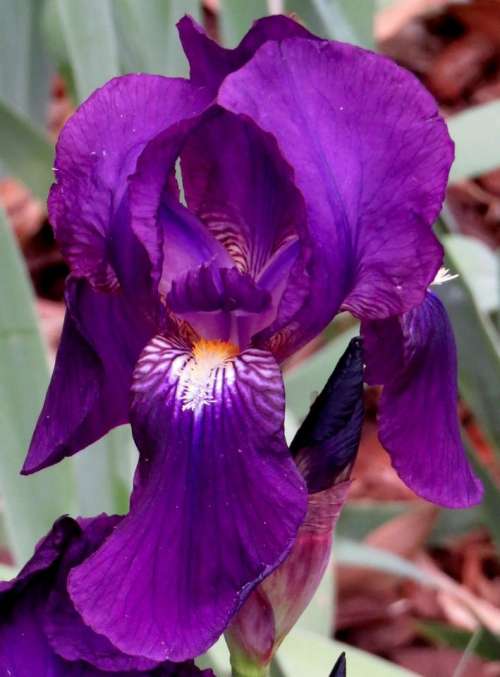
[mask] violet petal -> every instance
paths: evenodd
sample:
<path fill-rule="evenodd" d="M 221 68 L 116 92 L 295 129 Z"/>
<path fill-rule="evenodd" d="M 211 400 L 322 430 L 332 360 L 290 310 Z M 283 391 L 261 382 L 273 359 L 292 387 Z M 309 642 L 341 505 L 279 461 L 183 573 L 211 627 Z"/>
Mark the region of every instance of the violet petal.
<path fill-rule="evenodd" d="M 128 653 L 139 654 L 158 660 L 180 660 L 202 653 L 215 641 L 253 587 L 282 561 L 291 547 L 304 514 L 306 497 L 304 485 L 288 452 L 283 433 L 284 396 L 281 372 L 270 354 L 252 348 L 235 357 L 226 352 L 228 344 L 202 344 L 194 348 L 196 358 L 177 342 L 158 336 L 146 347 L 135 372 L 131 417 L 135 440 L 141 452 L 130 512 L 101 549 L 70 574 L 70 595 L 86 623 Z"/>
<path fill-rule="evenodd" d="M 55 463 L 88 446 L 114 427 L 128 422 L 129 391 L 134 367 L 140 353 L 152 334 L 154 325 L 134 307 L 122 293 L 104 294 L 94 291 L 86 281 L 70 279 L 67 284 L 66 298 L 68 309 L 53 374 L 41 413 L 38 420 L 23 469 L 23 474 L 29 474 Z"/>
<path fill-rule="evenodd" d="M 264 130 L 273 134 L 283 156 L 294 169 L 295 182 L 306 202 L 308 224 L 314 250 L 310 267 L 311 287 L 308 301 L 298 313 L 292 326 L 295 348 L 319 332 L 342 306 L 362 318 L 380 318 L 406 311 L 421 301 L 441 262 L 442 250 L 430 227 L 441 207 L 453 153 L 453 146 L 434 100 L 415 77 L 384 57 L 346 44 L 292 38 L 279 43 L 271 41 L 262 46 L 248 63 L 225 79 L 219 91 L 218 101 L 224 108 L 251 118 Z"/>
<path fill-rule="evenodd" d="M 404 482 L 419 495 L 437 504 L 449 507 L 465 507 L 481 502 L 482 486 L 471 470 L 461 441 L 457 408 L 457 377 L 456 348 L 452 330 L 444 307 L 436 296 L 429 292 L 420 306 L 398 318 L 363 322 L 362 327 L 368 382 L 384 385 L 379 411 L 379 435 L 381 442 L 390 454 L 393 465 Z"/>
<path fill-rule="evenodd" d="M 61 248 L 76 276 L 88 278 L 93 286 L 103 289 L 114 289 L 119 283 L 109 255 L 109 237 L 110 225 L 126 191 L 128 175 L 134 171 L 137 157 L 148 141 L 167 127 L 205 108 L 209 101 L 208 94 L 188 81 L 153 75 L 135 74 L 113 79 L 95 92 L 82 104 L 64 126 L 56 146 L 55 171 L 56 179 L 49 196 L 49 216 Z"/>

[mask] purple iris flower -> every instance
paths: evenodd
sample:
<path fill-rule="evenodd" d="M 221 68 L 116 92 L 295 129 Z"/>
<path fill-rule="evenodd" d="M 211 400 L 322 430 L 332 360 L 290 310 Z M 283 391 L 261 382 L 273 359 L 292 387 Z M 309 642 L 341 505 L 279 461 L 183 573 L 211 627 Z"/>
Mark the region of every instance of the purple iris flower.
<path fill-rule="evenodd" d="M 385 58 L 348 45 L 319 40 L 285 16 L 259 20 L 234 51 L 220 48 L 188 17 L 179 22 L 180 35 L 192 69 L 189 81 L 142 74 L 116 78 L 92 95 L 68 121 L 57 143 L 54 184 L 49 197 L 50 219 L 72 272 L 66 290 L 67 312 L 55 370 L 22 472 L 32 473 L 82 449 L 115 426 L 130 422 L 140 455 L 129 512 L 101 547 L 69 575 L 70 596 L 87 624 L 127 654 L 180 661 L 203 652 L 218 637 L 251 592 L 289 554 L 307 511 L 307 488 L 283 437 L 284 391 L 279 364 L 322 330 L 339 310 L 349 310 L 362 321 L 369 377 L 384 385 L 380 435 L 404 481 L 421 495 L 443 505 L 464 506 L 480 500 L 480 485 L 470 471 L 457 432 L 455 347 L 443 308 L 428 291 L 444 256 L 431 228 L 441 205 L 454 149 L 434 101 L 414 77 Z"/>
<path fill-rule="evenodd" d="M 50 532 L 38 544 L 32 557 L 16 578 L 9 582 L 0 583 L 0 675 L 8 677 L 96 677 L 113 674 L 119 677 L 214 677 L 211 670 L 200 671 L 191 660 L 181 664 L 167 663 L 157 664 L 145 658 L 125 655 L 119 651 L 104 637 L 95 633 L 85 625 L 72 604 L 66 588 L 68 573 L 99 547 L 120 521 L 120 517 L 101 515 L 95 518 L 75 520 L 65 516 L 56 521 Z"/>
<path fill-rule="evenodd" d="M 359 445 L 363 418 L 363 359 L 360 339 L 353 339 L 296 435 L 290 447 L 298 467 L 308 487 L 308 507 L 306 517 L 299 530 L 293 546 L 285 561 L 276 569 L 254 590 L 230 623 L 225 635 L 231 654 L 231 661 L 238 674 L 246 674 L 245 666 L 249 664 L 262 667 L 268 665 L 283 640 L 308 605 L 321 581 L 330 558 L 334 529 L 350 485 L 349 477 Z"/>

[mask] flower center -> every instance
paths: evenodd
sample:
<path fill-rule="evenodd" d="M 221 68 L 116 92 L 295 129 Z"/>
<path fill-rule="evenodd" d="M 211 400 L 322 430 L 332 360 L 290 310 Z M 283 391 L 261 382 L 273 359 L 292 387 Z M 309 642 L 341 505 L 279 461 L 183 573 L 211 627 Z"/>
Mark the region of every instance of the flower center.
<path fill-rule="evenodd" d="M 186 364 L 181 377 L 181 399 L 183 403 L 182 410 L 196 410 L 207 404 L 215 402 L 217 373 L 219 369 L 239 353 L 238 347 L 230 342 L 218 340 L 208 340 L 201 338 L 193 345 L 191 358 Z"/>

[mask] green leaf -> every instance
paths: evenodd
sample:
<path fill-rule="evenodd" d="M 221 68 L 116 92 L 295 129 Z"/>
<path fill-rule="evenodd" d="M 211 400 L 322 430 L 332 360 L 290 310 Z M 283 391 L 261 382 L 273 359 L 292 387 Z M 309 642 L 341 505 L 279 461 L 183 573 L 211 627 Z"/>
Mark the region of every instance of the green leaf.
<path fill-rule="evenodd" d="M 253 21 L 268 14 L 268 2 L 265 0 L 253 0 L 251 3 L 246 0 L 220 0 L 220 26 L 222 42 L 227 47 L 233 47 L 237 45 L 241 39 L 250 28 Z"/>
<path fill-rule="evenodd" d="M 285 373 L 285 382 L 286 398 L 288 409 L 299 423 L 304 419 L 314 399 L 324 386 L 327 380 L 346 348 L 352 337 L 359 335 L 359 326 L 355 324 L 329 341 L 326 345 L 295 367 Z M 334 327 L 341 318 L 337 318 L 330 326 Z"/>
<path fill-rule="evenodd" d="M 462 270 L 462 262 L 448 246 L 446 238 L 443 239 L 446 253 L 446 265 L 454 272 L 460 274 L 459 278 L 433 288 L 434 291 L 444 303 L 453 326 L 458 352 L 458 367 L 460 392 L 476 416 L 485 434 L 496 449 L 500 451 L 500 416 L 498 416 L 498 385 L 500 381 L 500 351 L 496 331 L 490 319 L 480 311 L 469 288 L 465 282 Z"/>
<path fill-rule="evenodd" d="M 296 13 L 299 19 L 313 32 L 321 37 L 338 40 L 370 48 L 374 47 L 373 29 L 375 5 L 374 0 L 363 0 L 363 2 L 354 2 L 350 0 L 286 0 L 286 12 Z"/>
<path fill-rule="evenodd" d="M 412 508 L 407 501 L 388 501 L 356 500 L 347 503 L 343 508 L 336 529 L 336 536 L 353 540 L 362 540 L 372 531 L 387 522 L 407 512 Z M 451 510 L 445 509 L 440 510 L 434 527 L 429 537 L 429 543 L 436 545 L 441 545 L 447 542 L 452 538 L 463 535 L 472 530 L 482 525 L 484 521 L 480 506 L 461 510 L 455 509 Z"/>
<path fill-rule="evenodd" d="M 426 638 L 441 646 L 445 646 L 464 651 L 470 643 L 474 633 L 461 629 L 436 621 L 422 621 L 417 624 L 417 630 Z M 474 648 L 474 653 L 487 660 L 494 661 L 500 660 L 500 637 L 495 636 L 487 628 L 481 628 L 479 637 Z"/>
<path fill-rule="evenodd" d="M 491 536 L 495 543 L 497 549 L 500 553 L 500 489 L 497 483 L 486 467 L 479 461 L 469 447 L 469 458 L 473 466 L 474 470 L 483 483 L 484 491 L 484 495 L 483 500 L 480 506 L 487 526 Z"/>
<path fill-rule="evenodd" d="M 284 677 L 327 677 L 339 655 L 344 651 L 346 653 L 348 677 L 416 677 L 414 673 L 408 671 L 380 658 L 346 644 L 326 638 L 302 629 L 295 628 L 290 633 L 281 646 L 277 653 L 279 668 Z M 231 673 L 229 659 L 229 654 L 225 642 L 221 639 L 201 658 L 196 661 L 199 666 L 204 668 L 211 667 L 218 677 L 230 677 Z"/>
<path fill-rule="evenodd" d="M 337 564 L 344 565 L 373 568 L 388 573 L 413 580 L 423 585 L 434 587 L 440 586 L 439 580 L 431 574 L 419 568 L 411 562 L 392 553 L 370 545 L 342 538 L 337 538 L 334 545 L 334 556 Z"/>
<path fill-rule="evenodd" d="M 414 674 L 378 657 L 372 655 L 346 644 L 325 638 L 303 630 L 294 629 L 284 641 L 278 652 L 279 663 L 284 673 L 288 677 L 327 677 L 339 655 L 344 651 L 346 653 L 347 673 L 349 677 L 407 677 Z"/>
<path fill-rule="evenodd" d="M 394 502 L 365 500 L 361 501 L 356 500 L 345 504 L 341 512 L 336 528 L 336 532 L 337 536 L 355 540 L 361 540 L 366 537 L 369 533 L 386 522 L 407 512 L 410 507 L 407 501 Z"/>
<path fill-rule="evenodd" d="M 6 102 L 0 98 L 0 158 L 9 173 L 23 181 L 35 196 L 45 201 L 52 179 L 51 169 L 53 156 L 53 148 L 42 132 L 35 128 L 30 121 Z"/>
<path fill-rule="evenodd" d="M 494 313 L 500 308 L 500 291 L 499 287 L 500 273 L 500 263 L 497 254 L 477 238 L 454 233 L 441 236 L 441 240 L 444 244 L 449 257 L 460 266 L 460 273 L 464 282 L 470 290 L 478 309 L 484 313 Z"/>
<path fill-rule="evenodd" d="M 121 426 L 108 433 L 106 437 L 96 442 L 88 448 L 74 457 L 79 508 L 79 514 L 90 516 L 100 512 L 124 514 L 128 512 L 129 498 L 131 493 L 133 472 L 136 460 L 136 452 L 129 426 Z"/>
<path fill-rule="evenodd" d="M 79 101 L 86 99 L 93 91 L 111 78 L 120 74 L 118 50 L 118 45 L 110 0 L 70 0 L 57 0 L 57 8 L 65 44 L 69 56 L 69 60 L 73 73 L 76 86 L 76 90 Z"/>
<path fill-rule="evenodd" d="M 500 165 L 500 102 L 496 101 L 473 107 L 463 112 L 456 114 L 447 120 L 450 134 L 455 143 L 455 160 L 452 166 L 450 176 L 450 182 L 461 180 L 469 177 L 473 177 L 494 169 Z"/>
<path fill-rule="evenodd" d="M 19 111 L 25 116 L 41 126 L 44 124 L 49 97 L 51 68 L 41 37 L 40 27 L 43 4 L 40 0 L 5 0 L 2 4 L 2 19 L 0 23 L 0 99 Z"/>
<path fill-rule="evenodd" d="M 176 27 L 177 21 L 185 14 L 189 14 L 199 21 L 200 17 L 200 3 L 196 0 L 148 0 L 142 3 L 135 0 L 115 0 L 112 5 L 119 37 L 120 57 L 124 72 L 142 71 L 174 76 L 185 76 L 188 70 L 187 62 L 180 44 Z"/>
<path fill-rule="evenodd" d="M 4 214 L 0 213 L 0 434 L 1 445 L 0 466 L 0 492 L 3 498 L 7 530 L 10 544 L 17 562 L 22 564 L 31 555 L 35 543 L 59 515 L 75 509 L 73 476 L 70 463 L 66 461 L 57 466 L 30 477 L 21 477 L 19 473 L 28 447 L 31 435 L 45 392 L 48 380 L 48 372 L 44 350 L 34 314 L 32 293 L 23 262 Z"/>

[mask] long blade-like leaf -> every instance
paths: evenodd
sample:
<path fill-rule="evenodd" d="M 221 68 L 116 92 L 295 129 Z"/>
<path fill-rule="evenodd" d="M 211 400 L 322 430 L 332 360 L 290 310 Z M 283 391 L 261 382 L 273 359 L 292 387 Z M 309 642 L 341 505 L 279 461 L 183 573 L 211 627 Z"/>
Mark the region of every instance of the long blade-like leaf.
<path fill-rule="evenodd" d="M 450 177 L 451 182 L 470 177 L 476 176 L 496 168 L 500 165 L 500 102 L 496 101 L 471 108 L 452 117 L 448 121 L 450 134 L 455 143 L 456 158 L 451 170 Z"/>
<path fill-rule="evenodd" d="M 246 0 L 221 0 L 220 22 L 222 43 L 227 47 L 234 47 L 241 39 L 249 29 L 253 21 L 268 14 L 268 5 L 267 0 L 253 0 L 251 3 Z"/>
<path fill-rule="evenodd" d="M 339 40 L 363 46 L 369 48 L 373 48 L 373 25 L 375 4 L 374 0 L 364 0 L 360 2 L 353 2 L 353 0 L 286 0 L 286 10 L 296 14 L 300 20 L 304 22 L 309 29 L 321 37 Z"/>
<path fill-rule="evenodd" d="M 185 14 L 189 14 L 196 19 L 200 18 L 200 3 L 196 0 L 148 0 L 142 3 L 135 0 L 113 0 L 113 10 L 119 37 L 120 57 L 123 69 L 127 72 L 143 71 L 173 76 L 187 75 L 187 62 L 181 47 L 176 28 L 176 22 Z"/>
<path fill-rule="evenodd" d="M 0 460 L 0 492 L 2 496 L 10 545 L 18 562 L 23 563 L 32 552 L 34 544 L 59 515 L 75 509 L 73 476 L 68 461 L 32 477 L 21 477 L 19 473 L 46 388 L 48 379 L 48 370 L 44 351 L 33 310 L 32 293 L 23 263 L 5 216 L 0 212 L 0 439 L 1 443 Z"/>
<path fill-rule="evenodd" d="M 461 394 L 480 422 L 485 433 L 496 449 L 500 451 L 500 418 L 498 414 L 498 385 L 500 381 L 500 351 L 497 334 L 493 324 L 485 314 L 480 311 L 472 293 L 464 281 L 464 275 L 433 289 L 445 305 L 453 325 L 458 351 L 459 383 Z M 447 264 L 453 272 L 461 274 L 461 261 L 447 245 L 447 241 L 445 237 L 443 241 L 445 247 Z"/>
<path fill-rule="evenodd" d="M 84 100 L 97 88 L 120 72 L 119 64 L 118 45 L 110 0 L 86 0 L 82 2 L 78 0 L 57 0 L 57 6 L 64 38 L 76 85 L 77 96 L 80 101 Z"/>
<path fill-rule="evenodd" d="M 43 3 L 38 0 L 4 0 L 1 6 L 2 16 L 0 23 L 0 98 L 7 102 L 25 116 L 42 126 L 45 120 L 49 96 L 51 67 L 41 37 L 40 22 Z"/>
<path fill-rule="evenodd" d="M 35 128 L 29 120 L 4 100 L 0 98 L 0 159 L 6 169 L 9 173 L 23 181 L 36 197 L 45 200 L 52 178 L 51 170 L 53 155 L 53 148 L 42 132 Z"/>

